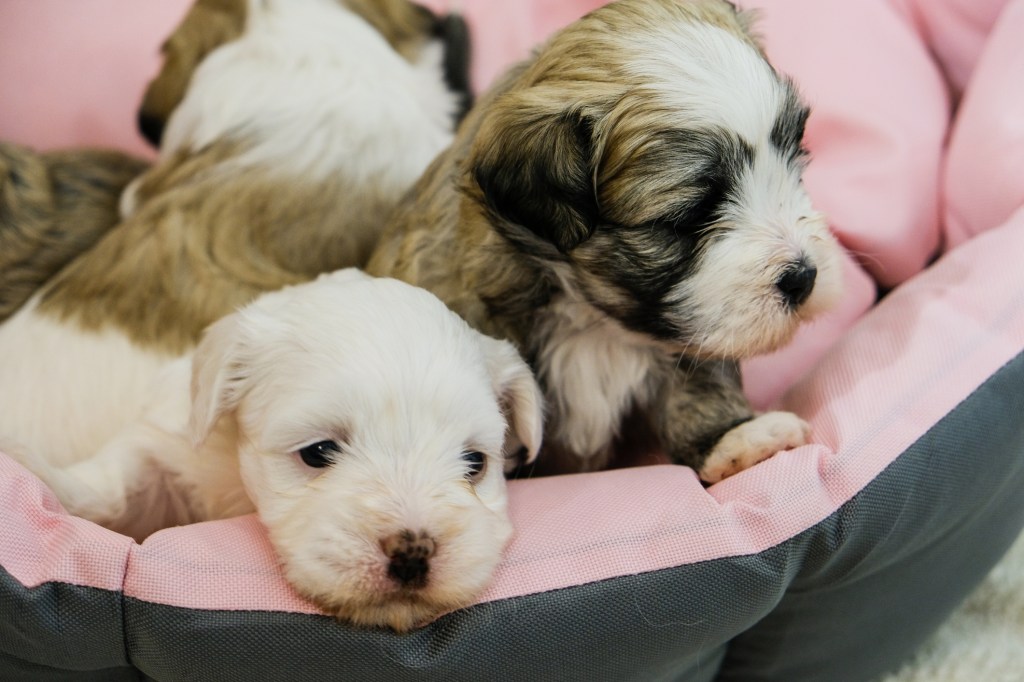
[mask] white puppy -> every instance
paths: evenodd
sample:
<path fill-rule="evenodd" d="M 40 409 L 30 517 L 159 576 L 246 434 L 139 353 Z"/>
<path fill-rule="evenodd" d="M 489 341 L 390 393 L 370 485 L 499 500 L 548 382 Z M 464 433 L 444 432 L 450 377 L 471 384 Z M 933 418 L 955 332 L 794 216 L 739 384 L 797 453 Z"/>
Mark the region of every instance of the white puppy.
<path fill-rule="evenodd" d="M 511 344 L 478 334 L 428 292 L 391 279 L 376 279 L 350 268 L 267 295 L 210 327 L 193 355 L 169 362 L 152 388 L 142 415 L 95 453 L 80 453 L 77 463 L 66 467 L 21 454 L 24 463 L 50 485 L 69 511 L 140 538 L 164 526 L 258 511 L 294 588 L 327 611 L 355 623 L 406 630 L 445 611 L 469 604 L 488 582 L 512 531 L 507 515 L 503 459 L 505 453 L 533 458 L 541 445 L 542 398 L 531 373 Z M 52 415 L 54 426 L 63 423 L 61 415 Z"/>

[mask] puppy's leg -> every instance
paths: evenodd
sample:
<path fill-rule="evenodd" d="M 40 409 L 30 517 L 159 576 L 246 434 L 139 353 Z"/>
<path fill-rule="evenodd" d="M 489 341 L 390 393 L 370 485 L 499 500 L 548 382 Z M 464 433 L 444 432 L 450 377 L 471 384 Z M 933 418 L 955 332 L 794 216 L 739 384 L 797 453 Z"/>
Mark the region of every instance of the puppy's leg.
<path fill-rule="evenodd" d="M 809 426 L 797 416 L 786 412 L 771 412 L 755 416 L 742 392 L 739 369 L 735 362 L 728 361 L 685 361 L 667 376 L 662 390 L 652 407 L 652 426 L 673 461 L 690 466 L 696 470 L 703 482 L 714 483 L 756 464 L 779 451 L 803 445 L 809 436 Z"/>
<path fill-rule="evenodd" d="M 58 467 L 22 452 L 14 455 L 27 468 L 39 477 L 54 493 L 68 512 L 109 528 L 130 534 L 139 539 L 162 527 L 173 525 L 175 519 L 167 519 L 169 507 L 166 483 L 162 479 L 164 472 L 157 463 L 162 454 L 181 447 L 180 440 L 144 422 L 136 422 L 126 427 L 100 449 L 95 455 L 67 467 Z"/>

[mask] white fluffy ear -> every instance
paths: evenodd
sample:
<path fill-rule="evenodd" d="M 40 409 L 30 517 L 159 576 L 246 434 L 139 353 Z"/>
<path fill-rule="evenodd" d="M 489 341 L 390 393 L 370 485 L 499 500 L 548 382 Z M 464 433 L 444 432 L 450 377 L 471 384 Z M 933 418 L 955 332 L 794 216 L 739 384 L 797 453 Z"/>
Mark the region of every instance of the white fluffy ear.
<path fill-rule="evenodd" d="M 237 313 L 222 318 L 207 328 L 193 356 L 192 364 L 191 393 L 192 401 L 189 428 L 194 445 L 199 445 L 206 439 L 220 417 L 237 406 L 245 376 L 242 354 L 244 346 L 241 314 Z"/>
<path fill-rule="evenodd" d="M 503 449 L 506 473 L 520 465 L 534 461 L 541 447 L 543 430 L 543 395 L 532 372 L 511 343 L 486 337 L 484 347 L 490 374 L 504 414 L 511 430 L 506 436 Z"/>

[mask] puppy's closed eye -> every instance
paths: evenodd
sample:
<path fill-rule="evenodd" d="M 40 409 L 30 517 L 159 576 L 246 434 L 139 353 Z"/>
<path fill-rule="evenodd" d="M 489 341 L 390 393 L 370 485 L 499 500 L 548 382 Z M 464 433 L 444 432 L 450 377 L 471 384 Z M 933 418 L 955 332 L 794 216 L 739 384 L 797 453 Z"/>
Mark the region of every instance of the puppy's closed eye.
<path fill-rule="evenodd" d="M 334 463 L 335 459 L 341 452 L 341 448 L 337 442 L 330 440 L 322 440 L 299 449 L 298 453 L 303 463 L 312 468 L 324 468 Z"/>

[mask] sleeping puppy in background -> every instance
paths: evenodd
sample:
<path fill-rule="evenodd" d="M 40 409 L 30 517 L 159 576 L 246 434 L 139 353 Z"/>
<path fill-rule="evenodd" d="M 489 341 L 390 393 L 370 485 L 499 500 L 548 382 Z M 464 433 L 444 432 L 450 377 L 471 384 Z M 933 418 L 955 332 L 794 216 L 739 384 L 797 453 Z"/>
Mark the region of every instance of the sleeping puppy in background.
<path fill-rule="evenodd" d="M 99 238 L 119 222 L 118 200 L 126 185 L 148 167 L 147 162 L 113 151 L 89 150 L 65 150 L 40 153 L 23 146 L 0 142 L 0 322 L 8 318 L 54 274 L 75 257 L 89 249 Z"/>
<path fill-rule="evenodd" d="M 472 602 L 488 583 L 512 531 L 506 509 L 503 450 L 524 451 L 531 460 L 541 446 L 542 396 L 529 370 L 512 345 L 477 333 L 428 292 L 395 280 L 373 278 L 350 268 L 263 297 L 212 325 L 193 354 L 167 362 L 145 398 L 144 412 L 93 453 L 80 452 L 78 461 L 64 466 L 22 454 L 17 456 L 49 485 L 69 512 L 139 538 L 167 526 L 258 512 L 292 586 L 327 612 L 360 625 L 384 625 L 402 631 Z M 68 428 L 67 415 L 52 413 L 50 428 Z"/>
<path fill-rule="evenodd" d="M 457 96 L 445 85 L 438 54 L 425 54 L 422 63 L 412 64 L 396 52 L 372 26 L 337 0 L 262 0 L 228 5 L 246 10 L 243 34 L 207 53 L 190 78 L 186 94 L 168 122 L 157 163 L 127 188 L 121 201 L 124 220 L 65 268 L 0 329 L 0 434 L 33 429 L 22 439 L 27 450 L 47 459 L 98 449 L 131 417 L 124 406 L 139 404 L 165 360 L 191 350 L 205 327 L 266 291 L 315 278 L 317 274 L 364 263 L 387 215 L 436 154 L 451 140 Z M 63 429 L 53 429 L 52 415 L 69 415 Z"/>
<path fill-rule="evenodd" d="M 455 96 L 455 118 L 460 121 L 472 103 L 469 68 L 470 64 L 469 32 L 464 20 L 456 14 L 437 16 L 428 9 L 407 0 L 328 0 L 339 2 L 370 24 L 407 61 L 430 68 L 439 65 L 445 82 Z M 165 62 L 160 72 L 148 86 L 138 113 L 139 128 L 144 137 L 159 148 L 167 121 L 184 97 L 194 72 L 208 54 L 220 46 L 237 39 L 244 33 L 249 12 L 249 0 L 197 0 L 176 30 L 160 48 Z"/>
<path fill-rule="evenodd" d="M 395 215 L 368 268 L 430 289 L 483 333 L 512 340 L 533 367 L 543 387 L 549 411 L 540 473 L 596 470 L 607 466 L 623 430 L 623 424 L 641 422 L 674 461 L 693 467 L 704 482 L 714 483 L 782 450 L 806 443 L 808 424 L 789 412 L 754 414 L 742 392 L 737 360 L 776 349 L 790 340 L 798 325 L 832 306 L 841 290 L 837 243 L 806 195 L 800 179 L 806 155 L 801 143 L 808 111 L 791 82 L 772 69 L 751 31 L 751 17 L 723 0 L 619 0 L 599 9 L 559 33 L 478 100 L 446 153 L 434 162 Z"/>

